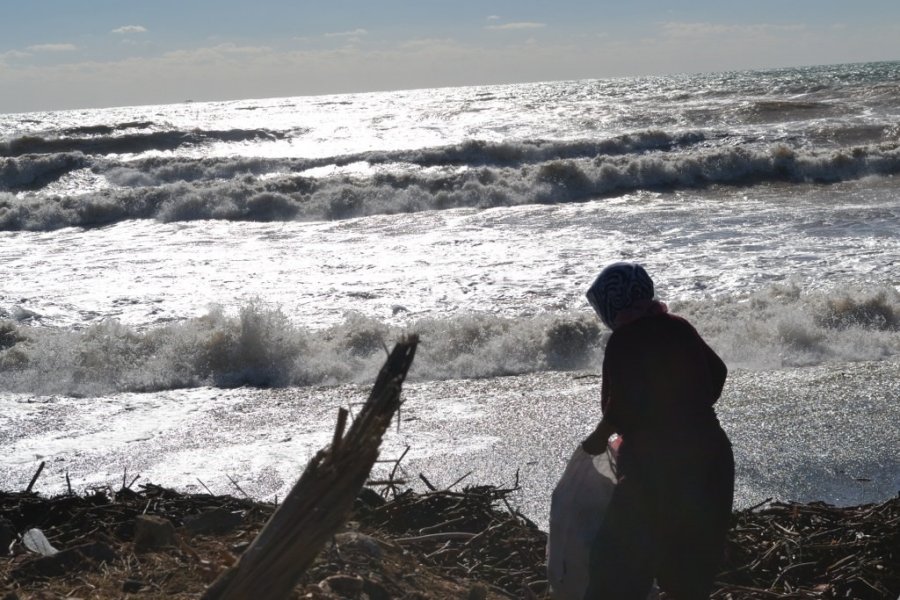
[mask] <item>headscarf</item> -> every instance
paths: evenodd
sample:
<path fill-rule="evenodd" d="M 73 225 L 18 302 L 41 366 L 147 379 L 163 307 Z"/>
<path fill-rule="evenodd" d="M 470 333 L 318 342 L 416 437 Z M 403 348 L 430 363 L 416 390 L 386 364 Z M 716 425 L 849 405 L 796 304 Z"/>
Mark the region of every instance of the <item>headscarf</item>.
<path fill-rule="evenodd" d="M 590 287 L 586 294 L 588 300 L 603 322 L 612 330 L 616 324 L 617 318 L 621 315 L 632 314 L 635 318 L 644 314 L 653 305 L 654 289 L 653 282 L 643 267 L 637 263 L 617 262 L 604 268 Z"/>

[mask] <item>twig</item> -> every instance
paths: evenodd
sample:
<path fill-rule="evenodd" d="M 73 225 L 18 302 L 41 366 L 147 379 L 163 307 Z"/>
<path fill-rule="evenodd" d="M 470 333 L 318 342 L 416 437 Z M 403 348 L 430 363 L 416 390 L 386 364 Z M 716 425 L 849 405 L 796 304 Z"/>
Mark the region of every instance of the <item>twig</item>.
<path fill-rule="evenodd" d="M 747 512 L 751 512 L 769 503 L 774 499 L 770 497 L 769 497 L 755 505 L 752 506 L 747 509 L 746 508 Z"/>
<path fill-rule="evenodd" d="M 240 486 L 235 479 L 230 476 L 230 475 L 226 473 L 226 476 L 234 487 L 246 498 L 249 499 L 250 497 Z"/>
<path fill-rule="evenodd" d="M 31 492 L 34 485 L 39 477 L 45 466 L 45 461 L 42 461 L 37 469 L 37 470 L 32 478 L 25 491 L 26 494 Z"/>
<path fill-rule="evenodd" d="M 398 459 L 396 460 L 395 465 L 390 475 L 389 479 L 393 480 L 401 462 L 406 455 L 410 451 L 410 447 L 411 446 L 407 445 L 404 451 Z"/>
<path fill-rule="evenodd" d="M 206 485 L 203 481 L 198 478 L 197 479 L 197 480 L 206 491 L 212 496 L 214 496 L 214 494 L 212 492 Z"/>
<path fill-rule="evenodd" d="M 397 543 L 410 543 L 426 541 L 442 541 L 460 539 L 468 540 L 475 537 L 476 533 L 464 532 L 443 532 L 439 533 L 436 533 L 418 536 L 394 539 L 393 541 Z"/>
<path fill-rule="evenodd" d="M 449 490 L 468 477 L 472 474 L 472 471 L 470 471 L 464 475 L 445 488 L 445 490 Z"/>
<path fill-rule="evenodd" d="M 385 486 L 394 487 L 397 485 L 404 485 L 407 483 L 405 480 L 385 479 L 387 480 L 381 479 L 383 480 L 367 480 L 366 483 L 367 486 Z"/>
<path fill-rule="evenodd" d="M 431 491 L 437 491 L 437 488 L 433 485 L 431 483 L 425 476 L 422 472 L 421 474 L 420 472 L 419 477 L 425 484 L 429 489 Z"/>

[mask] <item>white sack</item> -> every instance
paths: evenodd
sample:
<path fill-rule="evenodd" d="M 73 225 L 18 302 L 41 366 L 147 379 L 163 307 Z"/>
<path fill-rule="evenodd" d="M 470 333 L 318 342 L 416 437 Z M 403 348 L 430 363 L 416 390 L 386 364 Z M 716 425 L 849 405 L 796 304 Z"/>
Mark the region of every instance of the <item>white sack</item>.
<path fill-rule="evenodd" d="M 548 578 L 554 600 L 583 600 L 589 580 L 589 558 L 591 546 L 598 532 L 616 485 L 616 479 L 609 452 L 595 457 L 588 454 L 579 445 L 571 457 L 564 472 L 552 494 L 547 555 Z"/>

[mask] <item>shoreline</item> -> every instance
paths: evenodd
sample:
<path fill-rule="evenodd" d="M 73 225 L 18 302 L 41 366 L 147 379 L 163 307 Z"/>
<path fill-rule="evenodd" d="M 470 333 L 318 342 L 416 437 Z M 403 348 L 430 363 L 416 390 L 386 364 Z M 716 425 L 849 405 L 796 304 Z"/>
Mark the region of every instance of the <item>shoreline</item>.
<path fill-rule="evenodd" d="M 80 399 L 61 397 L 40 398 L 0 395 L 0 441 L 8 451 L 0 470 L 0 489 L 24 489 L 41 460 L 48 464 L 35 490 L 50 494 L 66 491 L 66 474 L 77 492 L 95 486 L 117 486 L 125 472 L 143 477 L 140 481 L 163 481 L 184 493 L 235 493 L 231 477 L 253 498 L 270 501 L 285 494 L 315 451 L 329 443 L 335 413 L 366 396 L 368 385 L 299 388 L 200 388 Z M 759 371 L 733 370 L 716 411 L 734 446 L 737 469 L 735 507 L 744 509 L 770 497 L 799 502 L 822 500 L 843 507 L 891 499 L 900 489 L 900 459 L 895 452 L 900 433 L 900 364 L 893 361 Z M 422 472 L 440 488 L 470 473 L 468 481 L 513 482 L 518 470 L 521 486 L 512 499 L 530 519 L 547 529 L 551 493 L 575 447 L 594 426 L 593 417 L 599 414 L 599 376 L 589 371 L 535 373 L 477 380 L 407 381 L 404 386 L 404 405 L 382 443 L 381 458 L 394 460 L 408 451 L 400 467 L 412 482 Z"/>

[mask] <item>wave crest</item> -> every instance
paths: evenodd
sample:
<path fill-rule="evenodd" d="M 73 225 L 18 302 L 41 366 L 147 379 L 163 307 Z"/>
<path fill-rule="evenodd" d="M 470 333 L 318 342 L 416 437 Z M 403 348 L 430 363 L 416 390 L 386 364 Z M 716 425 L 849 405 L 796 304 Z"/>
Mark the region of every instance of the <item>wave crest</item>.
<path fill-rule="evenodd" d="M 508 318 L 485 314 L 463 314 L 447 318 L 424 318 L 397 327 L 354 312 L 329 328 L 318 330 L 298 326 L 280 309 L 255 301 L 231 315 L 218 308 L 199 318 L 140 331 L 111 320 L 77 331 L 48 329 L 26 322 L 0 321 L 0 387 L 2 391 L 41 394 L 99 395 L 128 391 L 149 391 L 198 386 L 300 386 L 372 381 L 384 360 L 384 348 L 406 332 L 418 332 L 422 341 L 411 376 L 419 380 L 485 378 L 550 370 L 599 369 L 607 333 L 590 313 L 547 313 L 531 317 Z M 895 360 L 900 354 L 900 294 L 892 287 L 873 289 L 867 294 L 849 295 L 845 292 L 804 292 L 791 285 L 774 287 L 746 296 L 670 303 L 673 312 L 687 317 L 731 368 L 767 369 L 852 361 Z"/>
<path fill-rule="evenodd" d="M 286 133 L 262 129 L 200 130 L 185 131 L 173 130 L 129 133 L 114 135 L 116 129 L 103 126 L 90 127 L 68 129 L 67 133 L 86 134 L 73 137 L 45 137 L 34 135 L 23 136 L 0 142 L 0 157 L 19 156 L 29 154 L 42 154 L 80 152 L 84 154 L 130 154 L 151 151 L 172 151 L 184 146 L 218 142 L 237 142 L 284 139 Z"/>
<path fill-rule="evenodd" d="M 12 158 L 0 158 L 0 190 L 34 189 L 55 181 L 67 173 L 85 167 L 88 163 L 86 158 L 81 152 L 73 152 L 47 155 L 31 155 Z"/>
<path fill-rule="evenodd" d="M 643 190 L 693 189 L 713 185 L 747 185 L 774 181 L 796 183 L 832 183 L 870 176 L 887 176 L 900 173 L 900 144 L 893 143 L 822 152 L 799 151 L 780 144 L 759 151 L 741 147 L 709 149 L 692 153 L 608 156 L 591 159 L 550 161 L 517 168 L 491 167 L 418 171 L 411 173 L 382 173 L 368 178 L 344 175 L 320 178 L 291 175 L 261 178 L 250 175 L 225 181 L 183 181 L 158 186 L 103 190 L 75 197 L 0 196 L 0 230 L 46 230 L 69 226 L 92 226 L 126 219 L 147 218 L 169 221 L 205 219 L 246 220 L 326 220 L 437 209 L 473 207 L 484 208 L 539 203 L 579 202 Z M 250 168 L 254 163 L 240 163 Z"/>

